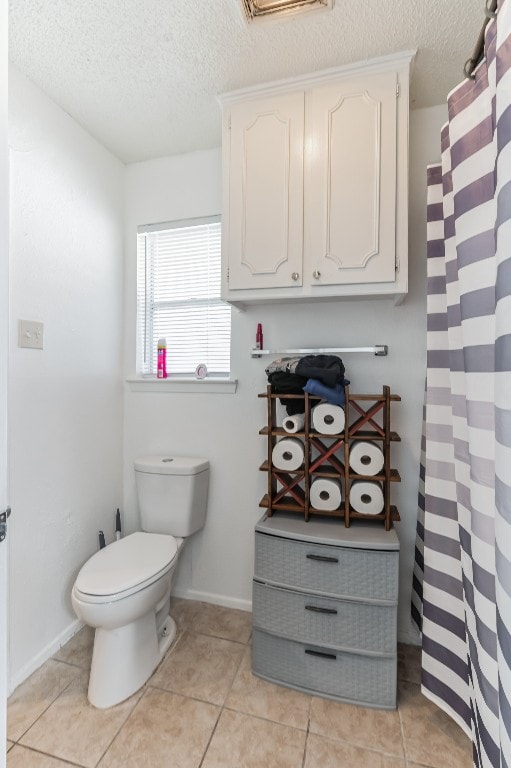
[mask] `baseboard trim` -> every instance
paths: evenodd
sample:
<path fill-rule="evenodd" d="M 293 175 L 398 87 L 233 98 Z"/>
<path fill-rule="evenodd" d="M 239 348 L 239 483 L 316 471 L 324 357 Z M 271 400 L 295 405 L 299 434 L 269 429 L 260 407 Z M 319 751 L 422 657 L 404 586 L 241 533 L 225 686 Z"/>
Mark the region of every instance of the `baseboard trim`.
<path fill-rule="evenodd" d="M 175 587 L 172 591 L 172 595 L 179 598 L 199 601 L 250 612 L 252 611 L 252 604 L 251 600 L 236 598 L 220 594 L 204 592 L 192 589 Z"/>
<path fill-rule="evenodd" d="M 50 658 L 66 643 L 83 627 L 83 623 L 76 619 L 54 639 L 48 644 L 32 659 L 18 671 L 10 676 L 8 688 L 8 695 L 11 695 L 18 686 L 23 682 L 45 662 Z"/>
<path fill-rule="evenodd" d="M 76 619 L 52 641 L 48 644 L 33 658 L 19 670 L 10 676 L 8 687 L 8 697 L 12 694 L 17 687 L 50 658 L 64 645 L 83 627 L 83 623 Z M 175 588 L 172 593 L 175 597 L 209 603 L 250 612 L 252 608 L 251 600 L 247 600 L 185 588 Z"/>

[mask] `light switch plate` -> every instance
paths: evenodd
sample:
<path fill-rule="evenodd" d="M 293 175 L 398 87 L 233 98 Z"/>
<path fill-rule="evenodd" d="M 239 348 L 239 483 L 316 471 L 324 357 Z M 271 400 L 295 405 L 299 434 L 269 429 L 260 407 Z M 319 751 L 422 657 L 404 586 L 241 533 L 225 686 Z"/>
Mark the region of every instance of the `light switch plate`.
<path fill-rule="evenodd" d="M 43 338 L 44 324 L 41 322 L 33 321 L 19 320 L 19 330 L 18 343 L 19 347 L 33 349 L 43 349 Z"/>

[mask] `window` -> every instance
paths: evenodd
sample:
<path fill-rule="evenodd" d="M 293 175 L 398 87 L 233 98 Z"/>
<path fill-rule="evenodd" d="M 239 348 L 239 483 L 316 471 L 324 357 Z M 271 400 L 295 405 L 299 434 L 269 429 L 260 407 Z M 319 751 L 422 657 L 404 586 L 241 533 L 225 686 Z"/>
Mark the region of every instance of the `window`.
<path fill-rule="evenodd" d="M 167 375 L 193 375 L 198 364 L 203 362 L 207 367 L 209 376 L 228 376 L 230 371 L 231 307 L 220 300 L 221 256 L 221 228 L 220 217 L 204 218 L 139 228 L 137 239 L 138 262 L 137 277 L 137 371 L 145 375 L 156 374 L 158 340 L 165 337 L 167 346 Z"/>

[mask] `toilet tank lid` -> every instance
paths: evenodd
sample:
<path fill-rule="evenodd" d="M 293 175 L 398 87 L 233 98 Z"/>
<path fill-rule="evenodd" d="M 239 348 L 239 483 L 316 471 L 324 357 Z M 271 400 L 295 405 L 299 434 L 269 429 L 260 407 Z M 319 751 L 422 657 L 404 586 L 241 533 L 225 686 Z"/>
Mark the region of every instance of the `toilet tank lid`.
<path fill-rule="evenodd" d="M 181 475 L 194 475 L 209 469 L 209 460 L 201 457 L 180 457 L 167 454 L 165 455 L 154 455 L 141 457 L 135 460 L 134 465 L 136 471 L 145 473 L 156 474 Z"/>

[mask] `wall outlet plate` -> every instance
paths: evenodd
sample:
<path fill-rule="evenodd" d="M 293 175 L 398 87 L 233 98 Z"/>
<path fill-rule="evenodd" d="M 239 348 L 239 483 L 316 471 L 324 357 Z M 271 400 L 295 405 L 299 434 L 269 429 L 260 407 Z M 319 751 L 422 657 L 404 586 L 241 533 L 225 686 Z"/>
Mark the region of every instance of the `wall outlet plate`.
<path fill-rule="evenodd" d="M 19 320 L 18 346 L 23 348 L 36 349 L 43 349 L 43 338 L 44 324 L 41 322 L 33 321 Z"/>

